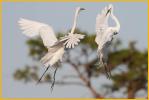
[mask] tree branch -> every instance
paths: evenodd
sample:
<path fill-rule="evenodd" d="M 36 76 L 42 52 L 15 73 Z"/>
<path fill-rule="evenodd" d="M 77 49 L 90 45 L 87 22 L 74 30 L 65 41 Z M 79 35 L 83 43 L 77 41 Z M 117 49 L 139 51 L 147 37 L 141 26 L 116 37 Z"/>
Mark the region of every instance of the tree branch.
<path fill-rule="evenodd" d="M 69 62 L 69 65 L 70 63 L 75 70 L 80 78 L 84 83 L 86 87 L 90 90 L 95 98 L 103 98 L 100 94 L 96 92 L 96 91 L 92 86 L 90 80 L 89 80 L 83 76 L 81 72 L 79 70 L 77 66 L 78 65 L 76 65 L 73 63 L 68 59 L 67 62 Z"/>

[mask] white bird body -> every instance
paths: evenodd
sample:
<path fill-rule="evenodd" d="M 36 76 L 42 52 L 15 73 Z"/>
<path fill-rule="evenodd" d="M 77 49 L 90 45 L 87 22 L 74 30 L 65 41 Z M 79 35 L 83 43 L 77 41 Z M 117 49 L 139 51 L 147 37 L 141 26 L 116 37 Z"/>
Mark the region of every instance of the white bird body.
<path fill-rule="evenodd" d="M 105 43 L 109 41 L 109 43 L 112 39 L 112 37 L 113 33 L 111 33 L 111 29 L 109 28 L 107 28 L 107 30 L 106 28 L 104 32 L 101 32 L 97 34 L 95 40 L 97 44 L 98 42 L 98 49 L 102 49 L 105 44 Z M 102 35 L 101 36 L 101 34 L 102 34 Z"/>
<path fill-rule="evenodd" d="M 100 65 L 104 66 L 107 73 L 108 78 L 109 76 L 108 72 L 110 72 L 110 68 L 108 71 L 107 68 L 107 64 L 108 58 L 109 48 L 115 35 L 119 32 L 120 28 L 120 24 L 117 18 L 114 16 L 113 11 L 113 7 L 114 6 L 110 5 L 109 6 L 104 8 L 101 13 L 97 15 L 96 20 L 96 35 L 95 42 L 97 43 L 98 47 L 97 54 L 98 52 L 99 61 Z M 115 21 L 116 25 L 115 27 L 109 27 L 108 24 L 108 20 L 110 16 L 114 21 Z"/>
<path fill-rule="evenodd" d="M 48 52 L 41 60 L 42 63 L 44 63 L 44 66 L 55 65 L 53 64 L 57 63 L 57 61 L 61 60 L 65 51 L 64 48 L 65 47 L 62 47 L 60 48 L 55 52 L 54 53 Z M 51 60 L 48 60 L 49 59 Z"/>
<path fill-rule="evenodd" d="M 21 19 L 17 22 L 19 23 L 20 27 L 23 31 L 23 34 L 29 37 L 41 36 L 44 46 L 47 47 L 48 51 L 48 52 L 45 56 L 40 59 L 41 63 L 46 67 L 47 67 L 45 71 L 42 75 L 38 82 L 38 84 L 46 72 L 49 68 L 50 67 L 51 67 L 55 68 L 54 75 L 54 80 L 52 84 L 51 89 L 53 88 L 55 80 L 55 74 L 57 70 L 58 67 L 57 64 L 58 63 L 61 61 L 62 61 L 63 56 L 65 52 L 65 48 L 74 48 L 75 45 L 79 45 L 77 44 L 81 41 L 79 40 L 84 38 L 84 35 L 78 34 L 74 34 L 74 31 L 76 27 L 77 19 L 78 16 L 80 11 L 82 10 L 86 10 L 83 8 L 77 7 L 76 10 L 74 21 L 72 29 L 70 33 L 64 37 L 62 37 L 59 41 L 56 37 L 52 27 L 46 24 L 38 22 L 25 19 Z M 54 66 L 56 67 L 53 67 Z"/>
<path fill-rule="evenodd" d="M 70 33 L 64 37 L 61 38 L 63 39 L 58 40 L 56 37 L 52 27 L 46 24 L 38 22 L 25 19 L 20 19 L 18 22 L 20 26 L 23 31 L 23 35 L 24 34 L 29 37 L 41 36 L 40 37 L 42 38 L 44 46 L 47 47 L 48 51 L 48 52 L 41 60 L 41 61 L 46 67 L 55 65 L 57 62 L 61 61 L 65 51 L 64 49 L 67 48 L 74 48 L 75 45 L 79 45 L 77 44 L 81 41 L 79 40 L 84 38 L 84 35 L 78 34 L 74 34 L 74 31 L 76 27 L 77 19 L 78 16 L 80 11 L 85 9 L 78 7 L 77 6 L 74 20 L 74 23 L 72 29 Z"/>

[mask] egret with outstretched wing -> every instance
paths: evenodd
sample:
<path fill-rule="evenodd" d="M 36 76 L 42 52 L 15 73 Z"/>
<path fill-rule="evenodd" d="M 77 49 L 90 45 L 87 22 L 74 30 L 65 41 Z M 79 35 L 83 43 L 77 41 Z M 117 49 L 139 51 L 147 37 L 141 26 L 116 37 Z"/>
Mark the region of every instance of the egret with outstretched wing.
<path fill-rule="evenodd" d="M 111 74 L 110 72 L 110 68 L 111 67 L 107 66 L 108 56 L 109 48 L 114 37 L 114 35 L 118 34 L 118 33 L 120 29 L 120 24 L 118 20 L 113 13 L 113 5 L 109 5 L 109 6 L 104 8 L 101 13 L 97 15 L 96 20 L 96 35 L 95 42 L 97 43 L 98 47 L 97 53 L 98 53 L 99 60 L 99 64 L 102 66 L 104 66 L 106 73 L 108 78 L 110 78 Z M 115 21 L 116 25 L 115 27 L 109 27 L 108 24 L 109 17 L 110 17 Z"/>
<path fill-rule="evenodd" d="M 81 41 L 79 40 L 84 38 L 84 35 L 74 33 L 76 26 L 78 16 L 80 11 L 85 10 L 84 8 L 78 7 L 77 6 L 74 19 L 74 23 L 71 32 L 69 33 L 64 37 L 63 37 L 59 40 L 57 39 L 53 30 L 52 27 L 46 24 L 42 23 L 21 18 L 18 22 L 21 29 L 26 36 L 31 37 L 40 36 L 42 38 L 44 46 L 47 47 L 48 51 L 48 53 L 41 59 L 41 63 L 44 64 L 45 67 L 47 67 L 46 70 L 41 77 L 38 82 L 38 84 L 46 72 L 49 68 L 50 66 L 52 67 L 57 65 L 57 63 L 61 61 L 65 51 L 65 48 L 74 48 L 75 45 L 79 45 L 77 44 Z M 54 77 L 56 72 L 57 68 L 57 67 L 56 67 L 54 75 Z M 53 83 L 51 87 L 53 87 L 54 83 L 53 81 Z M 54 78 L 54 82 L 55 81 L 55 77 Z"/>

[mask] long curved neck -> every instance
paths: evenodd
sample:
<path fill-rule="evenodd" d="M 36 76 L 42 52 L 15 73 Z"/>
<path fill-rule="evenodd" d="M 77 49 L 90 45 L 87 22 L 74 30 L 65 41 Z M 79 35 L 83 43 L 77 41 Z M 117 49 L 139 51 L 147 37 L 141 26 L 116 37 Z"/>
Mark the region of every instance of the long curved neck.
<path fill-rule="evenodd" d="M 120 30 L 120 24 L 118 20 L 115 15 L 113 15 L 112 13 L 111 18 L 115 21 L 116 25 L 115 29 L 118 31 Z"/>
<path fill-rule="evenodd" d="M 71 30 L 70 34 L 73 34 L 75 30 L 77 24 L 77 20 L 79 12 L 79 10 L 76 10 L 74 19 L 73 26 Z"/>

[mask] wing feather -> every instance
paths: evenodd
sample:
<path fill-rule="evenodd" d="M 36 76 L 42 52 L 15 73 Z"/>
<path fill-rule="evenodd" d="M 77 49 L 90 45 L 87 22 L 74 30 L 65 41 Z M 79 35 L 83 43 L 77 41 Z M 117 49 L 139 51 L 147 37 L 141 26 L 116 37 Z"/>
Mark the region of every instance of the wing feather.
<path fill-rule="evenodd" d="M 62 37 L 61 41 L 65 41 L 64 45 L 65 45 L 66 48 L 75 48 L 73 47 L 79 44 L 77 43 L 79 43 L 81 39 L 83 39 L 85 35 L 79 34 L 75 34 L 77 33 L 73 34 L 69 34 L 63 38 Z"/>
<path fill-rule="evenodd" d="M 101 13 L 97 15 L 96 20 L 96 32 L 98 33 L 105 30 L 108 26 L 108 21 L 110 13 L 108 13 L 108 11 L 111 6 L 110 4 L 109 6 L 104 8 L 101 12 Z"/>
<path fill-rule="evenodd" d="M 110 15 L 109 10 L 110 9 L 112 5 L 110 5 L 106 7 L 101 11 L 101 13 L 97 15 L 96 20 L 96 36 L 95 41 L 98 45 L 103 46 L 100 44 L 103 44 L 105 40 L 105 37 L 108 37 L 105 35 L 109 35 L 107 34 L 109 30 L 108 27 L 108 20 Z"/>
<path fill-rule="evenodd" d="M 38 22 L 25 19 L 21 18 L 18 22 L 19 25 L 21 30 L 23 31 L 23 34 L 29 37 L 34 37 L 40 35 L 43 41 L 44 46 L 48 47 L 47 48 L 53 45 L 54 45 L 55 42 L 57 42 L 57 39 L 51 26 L 48 25 L 43 23 Z"/>

